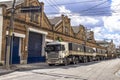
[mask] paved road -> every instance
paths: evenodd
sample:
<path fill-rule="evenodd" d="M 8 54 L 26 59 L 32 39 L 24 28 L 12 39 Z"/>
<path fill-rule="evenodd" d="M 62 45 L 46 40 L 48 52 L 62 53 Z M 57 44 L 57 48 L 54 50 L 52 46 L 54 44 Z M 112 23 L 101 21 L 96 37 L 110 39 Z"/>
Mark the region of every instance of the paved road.
<path fill-rule="evenodd" d="M 120 70 L 120 59 L 112 59 L 114 60 L 110 60 L 98 62 L 82 63 L 81 63 L 77 65 L 61 66 L 52 67 L 48 67 L 46 64 L 46 67 L 43 69 L 32 70 L 26 71 L 17 71 L 6 75 L 0 76 L 0 80 L 120 80 L 120 76 L 118 71 Z"/>

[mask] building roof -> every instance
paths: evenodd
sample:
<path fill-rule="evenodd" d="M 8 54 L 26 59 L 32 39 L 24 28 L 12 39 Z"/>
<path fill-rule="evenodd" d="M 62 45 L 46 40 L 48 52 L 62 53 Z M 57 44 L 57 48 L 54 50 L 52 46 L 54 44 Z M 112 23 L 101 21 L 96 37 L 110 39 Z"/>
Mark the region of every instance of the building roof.
<path fill-rule="evenodd" d="M 96 43 L 101 44 L 108 44 L 110 42 L 104 41 L 96 41 Z"/>
<path fill-rule="evenodd" d="M 80 27 L 78 26 L 72 26 L 74 33 L 78 33 L 80 31 Z"/>
<path fill-rule="evenodd" d="M 5 4 L 6 5 L 8 9 L 12 7 L 12 3 L 14 2 L 11 1 L 4 1 L 0 2 L 0 4 Z M 26 0 L 17 0 L 15 4 L 16 5 L 18 5 L 24 2 Z"/>
<path fill-rule="evenodd" d="M 52 17 L 54 18 L 48 17 L 49 20 L 52 25 L 55 25 L 61 21 L 62 21 L 62 17 Z"/>

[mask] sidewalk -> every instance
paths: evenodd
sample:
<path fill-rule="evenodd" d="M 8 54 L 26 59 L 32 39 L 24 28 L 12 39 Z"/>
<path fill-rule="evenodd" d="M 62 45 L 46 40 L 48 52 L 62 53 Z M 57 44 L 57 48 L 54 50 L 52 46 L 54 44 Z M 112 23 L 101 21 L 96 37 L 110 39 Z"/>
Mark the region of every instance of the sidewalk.
<path fill-rule="evenodd" d="M 46 63 L 35 63 L 31 64 L 22 64 L 12 65 L 10 70 L 5 69 L 4 67 L 0 67 L 0 76 L 6 74 L 16 71 L 24 71 L 36 69 L 43 69 L 48 68 L 48 64 Z"/>
<path fill-rule="evenodd" d="M 10 69 L 10 70 L 5 69 L 3 66 L 0 66 L 0 76 L 6 74 L 13 72 L 15 70 Z"/>
<path fill-rule="evenodd" d="M 16 67 L 18 71 L 21 70 L 19 71 L 26 70 L 39 69 L 43 69 L 48 68 L 48 64 L 46 63 L 35 63 L 31 64 L 24 64 L 20 65 L 22 64 L 14 65 L 14 67 Z"/>

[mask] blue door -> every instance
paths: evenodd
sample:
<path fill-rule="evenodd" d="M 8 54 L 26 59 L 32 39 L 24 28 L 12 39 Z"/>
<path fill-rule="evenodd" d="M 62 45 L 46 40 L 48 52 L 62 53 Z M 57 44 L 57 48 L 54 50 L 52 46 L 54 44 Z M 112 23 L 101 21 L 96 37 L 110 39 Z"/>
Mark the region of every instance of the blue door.
<path fill-rule="evenodd" d="M 13 40 L 13 51 L 11 57 L 12 55 L 12 64 L 20 64 L 20 59 L 19 52 L 19 48 L 20 38 L 18 37 L 14 37 Z"/>
<path fill-rule="evenodd" d="M 44 57 L 40 54 L 42 54 L 42 34 L 34 33 L 36 32 L 30 32 L 29 35 L 28 48 L 28 63 L 32 63 L 41 62 L 45 62 L 45 57 Z"/>

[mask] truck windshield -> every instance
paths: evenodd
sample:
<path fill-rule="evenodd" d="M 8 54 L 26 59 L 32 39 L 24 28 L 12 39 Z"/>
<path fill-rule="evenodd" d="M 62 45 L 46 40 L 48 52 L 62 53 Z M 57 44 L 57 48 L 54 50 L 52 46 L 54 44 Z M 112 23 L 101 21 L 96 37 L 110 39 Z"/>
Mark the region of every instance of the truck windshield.
<path fill-rule="evenodd" d="M 60 51 L 61 49 L 61 45 L 47 45 L 45 49 L 45 51 L 49 52 L 54 51 Z"/>

